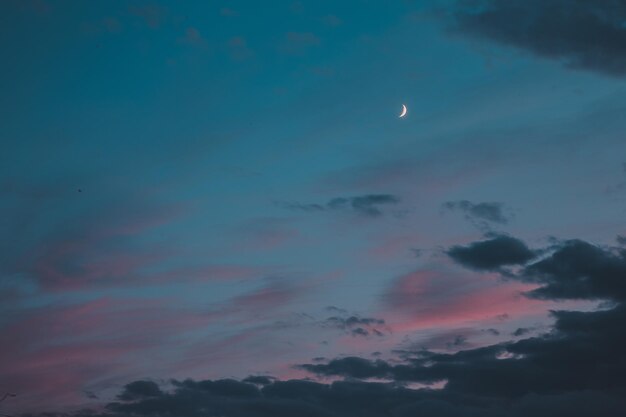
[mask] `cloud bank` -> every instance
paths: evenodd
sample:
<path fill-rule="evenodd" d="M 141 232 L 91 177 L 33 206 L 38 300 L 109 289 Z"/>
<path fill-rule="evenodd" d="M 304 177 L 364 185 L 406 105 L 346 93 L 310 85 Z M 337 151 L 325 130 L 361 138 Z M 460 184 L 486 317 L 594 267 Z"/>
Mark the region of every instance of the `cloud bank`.
<path fill-rule="evenodd" d="M 591 311 L 553 311 L 554 325 L 551 331 L 532 337 L 449 353 L 439 353 L 423 349 L 407 352 L 395 360 L 372 360 L 360 357 L 341 357 L 322 363 L 307 363 L 296 366 L 318 377 L 344 378 L 330 384 L 303 379 L 280 381 L 267 377 L 251 377 L 244 380 L 171 380 L 168 390 L 150 381 L 135 381 L 126 385 L 115 401 L 109 403 L 102 410 L 77 412 L 71 417 L 190 416 L 344 416 L 499 416 L 621 416 L 626 412 L 626 382 L 623 377 L 626 372 L 626 332 L 622 329 L 626 318 L 626 253 L 623 249 L 602 247 L 580 240 L 564 241 L 550 248 L 550 252 L 536 260 L 524 242 L 511 237 L 498 236 L 486 241 L 475 242 L 463 248 L 471 256 L 462 260 L 472 269 L 489 269 L 504 264 L 525 263 L 516 274 L 507 274 L 507 279 L 534 282 L 538 286 L 526 296 L 555 300 L 582 299 L 604 301 L 601 308 Z M 513 250 L 485 260 L 482 251 L 486 245 Z M 353 318 L 342 325 L 378 324 L 378 319 Z M 441 389 L 410 389 L 415 382 L 424 386 L 443 384 Z M 389 382 L 367 382 L 372 378 Z M 450 257 L 459 253 L 449 250 Z"/>

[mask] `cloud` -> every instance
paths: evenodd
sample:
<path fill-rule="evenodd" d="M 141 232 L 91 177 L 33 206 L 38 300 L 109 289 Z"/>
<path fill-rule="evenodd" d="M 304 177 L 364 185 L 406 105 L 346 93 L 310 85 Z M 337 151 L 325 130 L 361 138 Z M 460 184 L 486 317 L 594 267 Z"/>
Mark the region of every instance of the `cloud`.
<path fill-rule="evenodd" d="M 163 393 L 160 388 L 155 382 L 151 381 L 135 381 L 124 386 L 124 391 L 117 396 L 118 399 L 124 401 L 129 401 L 140 400 L 146 398 L 150 398 L 159 397 L 163 395 Z"/>
<path fill-rule="evenodd" d="M 617 392 L 626 389 L 622 376 L 626 369 L 625 361 L 626 355 L 622 348 L 626 338 L 620 324 L 626 317 L 626 309 L 622 304 L 610 310 L 587 312 L 561 311 L 553 312 L 556 323 L 552 333 L 515 342 L 508 342 L 475 349 L 463 350 L 452 354 L 417 351 L 411 360 L 400 364 L 354 357 L 335 359 L 323 364 L 303 364 L 302 368 L 320 376 L 339 376 L 358 379 L 379 378 L 398 382 L 411 381 L 426 384 L 433 384 L 439 381 L 447 381 L 443 392 L 462 396 L 514 400 L 519 400 L 531 394 L 549 395 L 556 392 L 567 393 L 591 391 L 603 393 Z"/>
<path fill-rule="evenodd" d="M 268 385 L 272 383 L 275 378 L 268 376 L 250 376 L 242 380 L 242 382 L 253 383 L 251 384 L 262 385 Z"/>
<path fill-rule="evenodd" d="M 88 286 L 119 284 L 144 275 L 147 269 L 154 269 L 172 257 L 173 249 L 162 244 L 150 244 L 138 245 L 137 241 L 152 236 L 162 227 L 176 222 L 189 210 L 182 204 L 161 204 L 150 200 L 141 195 L 137 198 L 129 197 L 123 202 L 114 200 L 97 206 L 79 206 L 79 198 L 86 200 L 93 197 L 81 196 L 72 188 L 71 192 L 76 196 L 68 196 L 68 191 L 55 196 L 36 187 L 16 193 L 16 199 L 20 202 L 14 210 L 2 210 L 2 214 L 16 221 L 1 226 L 3 235 L 32 236 L 9 245 L 3 245 L 0 255 L 0 274 L 8 276 L 21 276 L 37 283 L 42 289 L 57 291 L 84 288 Z M 66 198 L 76 198 L 74 205 L 81 207 L 72 217 L 54 217 L 54 207 Z M 48 226 L 42 228 L 42 233 L 33 234 L 34 227 L 41 226 L 47 220 Z M 38 216 L 42 219 L 42 223 L 31 222 Z M 1 187 L 10 192 L 12 188 Z"/>
<path fill-rule="evenodd" d="M 383 336 L 391 331 L 386 325 L 385 320 L 375 318 L 352 316 L 346 317 L 334 316 L 325 320 L 322 325 L 326 327 L 332 327 L 343 330 L 353 336 L 369 337 L 370 335 Z"/>
<path fill-rule="evenodd" d="M 504 235 L 498 235 L 490 239 L 473 243 L 467 246 L 454 246 L 446 252 L 456 262 L 466 267 L 477 270 L 495 270 L 503 266 L 523 264 L 531 260 L 536 256 L 534 252 L 529 249 L 524 242 L 515 238 Z"/>
<path fill-rule="evenodd" d="M 554 325 L 550 332 L 531 337 L 474 348 L 465 348 L 463 336 L 450 342 L 461 350 L 451 353 L 418 349 L 387 360 L 351 356 L 296 365 L 316 377 L 345 378 L 331 383 L 300 379 L 282 381 L 267 377 L 253 377 L 240 381 L 231 379 L 205 380 L 170 380 L 167 386 L 158 386 L 150 381 L 134 381 L 126 385 L 115 401 L 106 404 L 102 411 L 79 411 L 63 415 L 67 417 L 161 417 L 176 415 L 195 416 L 256 417 L 301 415 L 315 417 L 371 417 L 383 415 L 402 417 L 419 415 L 475 417 L 569 416 L 580 417 L 591 415 L 615 417 L 626 414 L 626 383 L 623 376 L 626 372 L 626 333 L 623 328 L 626 317 L 626 306 L 621 291 L 625 275 L 621 268 L 625 253 L 578 240 L 563 242 L 552 248 L 552 252 L 508 278 L 525 280 L 534 273 L 534 282 L 554 299 L 607 299 L 613 303 L 592 311 L 553 311 Z M 358 325 L 373 320 L 355 317 L 344 320 Z M 583 274 L 587 295 L 582 295 L 577 280 Z M 413 384 L 434 387 L 430 389 L 415 389 Z M 374 378 L 387 382 L 369 382 Z"/>
<path fill-rule="evenodd" d="M 554 251 L 543 259 L 525 267 L 518 277 L 527 282 L 543 284 L 529 293 L 531 297 L 556 300 L 563 299 L 605 299 L 623 301 L 626 297 L 626 250 L 615 251 L 609 250 L 581 240 L 569 240 L 558 245 Z"/>
<path fill-rule="evenodd" d="M 603 248 L 578 240 L 563 243 L 549 256 L 527 267 L 516 279 L 526 280 L 534 273 L 534 281 L 542 286 L 537 289 L 543 297 L 558 299 L 614 300 L 611 308 L 586 312 L 576 311 L 554 311 L 555 324 L 551 332 L 535 337 L 473 349 L 463 350 L 453 354 L 436 353 L 428 351 L 416 351 L 410 361 L 399 364 L 378 360 L 373 361 L 356 357 L 334 359 L 324 364 L 305 364 L 300 367 L 318 375 L 357 378 L 381 378 L 397 381 L 409 381 L 431 384 L 446 380 L 445 392 L 484 398 L 488 397 L 519 400 L 532 394 L 549 395 L 556 393 L 592 392 L 602 395 L 626 390 L 626 385 L 620 375 L 626 370 L 626 354 L 622 348 L 626 340 L 626 334 L 620 326 L 626 318 L 626 305 L 623 301 L 623 287 L 626 275 L 623 270 L 624 253 L 616 253 L 610 248 Z M 584 277 L 585 286 L 581 289 L 577 278 Z M 555 404 L 544 404 L 544 413 Z M 524 335 L 525 331 L 519 331 L 517 335 Z M 626 410 L 625 403 L 618 406 Z M 533 291 L 528 296 L 536 296 Z"/>
<path fill-rule="evenodd" d="M 506 212 L 504 204 L 499 202 L 489 202 L 475 203 L 465 200 L 461 200 L 457 201 L 450 201 L 442 204 L 442 209 L 450 211 L 458 211 L 463 213 L 466 219 L 478 226 L 484 226 L 479 222 L 489 222 L 503 225 L 508 223 L 512 217 L 511 213 Z"/>
<path fill-rule="evenodd" d="M 43 306 L 19 312 L 3 310 L 2 317 L 11 317 L 10 322 L 1 325 L 3 334 L 9 335 L 0 346 L 0 386 L 8 386 L 20 395 L 9 405 L 21 408 L 32 408 L 56 402 L 70 403 L 84 400 L 85 390 L 99 395 L 96 389 L 97 381 L 119 378 L 131 372 L 137 372 L 141 365 L 127 359 L 131 357 L 159 355 L 163 346 L 171 346 L 180 341 L 181 334 L 206 328 L 211 322 L 211 316 L 178 305 L 172 306 L 163 300 L 128 299 L 116 300 L 104 298 L 68 306 Z M 135 393 L 148 392 L 145 387 L 134 387 Z"/>
<path fill-rule="evenodd" d="M 523 292 L 531 290 L 534 286 L 522 283 L 502 280 L 495 274 L 480 275 L 447 271 L 417 270 L 394 279 L 383 297 L 387 315 L 402 317 L 401 323 L 394 323 L 393 330 L 410 331 L 448 326 L 461 326 L 470 321 L 492 320 L 510 314 L 526 314 L 530 312 L 536 312 L 542 302 L 521 296 Z"/>
<path fill-rule="evenodd" d="M 513 333 L 512 331 L 512 335 L 517 337 L 526 335 L 527 334 L 533 330 L 530 328 L 517 328 Z"/>
<path fill-rule="evenodd" d="M 409 389 L 392 384 L 351 381 L 340 381 L 330 384 L 302 380 L 276 381 L 260 388 L 250 383 L 227 379 L 223 380 L 198 380 L 172 381 L 173 390 L 159 397 L 130 401 L 120 401 L 107 404 L 105 411 L 99 412 L 87 410 L 62 415 L 66 417 L 124 417 L 129 416 L 160 417 L 178 415 L 189 417 L 212 416 L 237 417 L 285 417 L 297 415 L 311 417 L 373 417 L 383 415 L 398 417 L 420 416 L 457 417 L 520 417 L 530 415 L 541 417 L 565 416 L 580 417 L 591 415 L 600 415 L 604 417 L 618 417 L 624 409 L 624 401 L 617 396 L 591 390 L 573 393 L 529 394 L 512 403 L 498 402 L 491 399 L 460 396 L 441 391 L 422 391 Z"/>
<path fill-rule="evenodd" d="M 479 331 L 471 328 L 462 328 L 460 329 L 455 329 L 442 331 L 425 338 L 421 338 L 417 341 L 411 341 L 406 345 L 402 351 L 402 353 L 407 352 L 408 356 L 412 356 L 412 352 L 419 350 L 434 350 L 457 351 L 461 349 L 470 347 L 473 345 L 469 341 L 470 338 L 480 333 Z"/>
<path fill-rule="evenodd" d="M 323 204 L 281 203 L 277 203 L 281 206 L 288 209 L 305 211 L 309 212 L 343 210 L 348 210 L 366 216 L 374 217 L 381 216 L 383 212 L 380 207 L 381 206 L 398 204 L 400 200 L 396 196 L 388 194 L 369 194 L 365 195 L 352 197 L 340 197 L 334 198 Z"/>
<path fill-rule="evenodd" d="M 626 74 L 626 27 L 623 23 L 626 19 L 626 2 L 619 0 L 511 0 L 507 1 L 487 0 L 457 1 L 457 7 L 452 14 L 452 30 L 458 33 L 487 39 L 526 50 L 540 57 L 557 60 L 569 67 L 593 71 L 613 76 L 622 76 Z"/>

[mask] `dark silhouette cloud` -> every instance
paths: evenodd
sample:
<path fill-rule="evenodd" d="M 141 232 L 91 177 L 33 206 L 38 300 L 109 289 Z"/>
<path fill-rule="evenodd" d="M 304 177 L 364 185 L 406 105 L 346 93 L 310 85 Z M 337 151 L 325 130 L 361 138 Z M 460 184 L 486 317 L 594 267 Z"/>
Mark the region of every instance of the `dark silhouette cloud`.
<path fill-rule="evenodd" d="M 447 253 L 454 261 L 466 267 L 477 270 L 495 270 L 503 266 L 524 264 L 535 257 L 535 253 L 528 248 L 524 242 L 513 237 L 502 235 L 498 235 L 487 240 L 475 242 L 467 246 L 455 246 L 449 249 Z"/>
<path fill-rule="evenodd" d="M 170 381 L 172 389 L 166 390 L 149 381 L 137 381 L 127 384 L 115 402 L 109 403 L 102 412 L 84 411 L 63 415 L 67 417 L 162 417 L 176 415 L 191 417 L 211 415 L 228 417 L 313 416 L 373 417 L 383 415 L 396 417 L 423 416 L 490 416 L 494 417 L 551 416 L 589 416 L 618 417 L 626 414 L 626 351 L 622 348 L 626 343 L 626 304 L 623 298 L 625 253 L 613 248 L 603 248 L 580 240 L 561 242 L 541 259 L 525 267 L 517 274 L 507 274 L 507 278 L 536 282 L 540 296 L 555 299 L 604 299 L 603 307 L 592 311 L 553 311 L 554 325 L 550 332 L 531 337 L 448 353 L 420 349 L 397 352 L 398 357 L 391 360 L 345 357 L 304 364 L 296 366 L 320 377 L 343 377 L 347 379 L 329 384 L 307 380 L 280 381 L 267 377 L 250 377 L 243 380 Z M 378 319 L 350 317 L 340 320 L 359 328 Z M 409 383 L 444 384 L 440 389 L 408 389 Z M 466 340 L 460 336 L 451 342 L 462 347 Z M 372 377 L 389 383 L 367 382 Z M 527 332 L 519 330 L 519 337 Z"/>
<path fill-rule="evenodd" d="M 541 286 L 527 295 L 558 300 L 564 299 L 613 300 L 609 308 L 589 312 L 571 311 L 554 311 L 555 325 L 551 332 L 515 342 L 505 342 L 480 348 L 463 350 L 452 354 L 439 353 L 423 350 L 404 355 L 405 363 L 399 363 L 350 357 L 335 359 L 323 364 L 304 364 L 302 368 L 320 376 L 341 376 L 351 378 L 381 378 L 398 382 L 409 381 L 431 384 L 440 381 L 447 381 L 441 393 L 448 395 L 469 396 L 475 400 L 491 398 L 491 405 L 498 404 L 500 400 L 509 401 L 511 408 L 495 415 L 517 415 L 523 410 L 534 415 L 584 415 L 595 410 L 603 409 L 602 415 L 617 415 L 626 411 L 626 403 L 621 399 L 626 390 L 626 383 L 621 376 L 626 370 L 626 353 L 622 348 L 626 340 L 626 334 L 621 324 L 626 318 L 626 305 L 623 300 L 626 277 L 624 268 L 626 259 L 625 253 L 577 240 L 565 242 L 553 248 L 548 256 L 526 267 L 514 279 L 531 280 Z M 581 395 L 595 402 L 584 405 L 584 411 L 576 410 L 566 399 Z M 529 329 L 519 328 L 513 335 L 525 336 Z M 609 401 L 605 404 L 599 398 Z"/>
<path fill-rule="evenodd" d="M 518 399 L 533 393 L 548 395 L 555 392 L 598 391 L 610 392 L 618 390 L 626 390 L 626 384 L 621 376 L 626 370 L 626 355 L 622 348 L 626 335 L 620 325 L 626 317 L 626 309 L 622 304 L 610 310 L 587 312 L 559 311 L 553 313 L 557 322 L 552 333 L 532 338 L 446 354 L 427 352 L 415 352 L 416 357 L 404 364 L 394 364 L 380 360 L 372 361 L 356 357 L 335 359 L 325 364 L 304 364 L 302 368 L 321 376 L 340 376 L 352 378 L 381 378 L 397 381 L 410 381 L 431 384 L 441 381 L 447 381 L 444 392 L 485 398 Z"/>
<path fill-rule="evenodd" d="M 605 249 L 581 240 L 571 240 L 560 244 L 554 252 L 544 259 L 525 267 L 519 278 L 529 282 L 540 283 L 544 285 L 528 293 L 531 297 L 546 299 L 596 299 L 625 300 L 626 294 L 626 252 L 622 250 L 617 252 Z"/>
<path fill-rule="evenodd" d="M 511 220 L 512 215 L 506 211 L 503 203 L 497 202 L 489 202 L 475 203 L 465 200 L 461 200 L 459 201 L 450 201 L 442 204 L 443 209 L 451 211 L 459 211 L 464 213 L 466 219 L 476 224 L 477 222 L 484 221 L 500 224 L 506 224 Z"/>
<path fill-rule="evenodd" d="M 310 212 L 330 210 L 350 210 L 362 215 L 374 217 L 380 216 L 384 213 L 379 206 L 397 204 L 400 200 L 395 196 L 388 194 L 370 194 L 368 195 L 349 197 L 343 197 L 333 198 L 325 204 L 279 203 L 282 207 L 293 210 L 298 210 Z"/>
<path fill-rule="evenodd" d="M 126 385 L 123 391 L 119 394 L 117 398 L 124 401 L 131 401 L 140 399 L 149 398 L 159 397 L 163 395 L 163 393 L 160 388 L 155 382 L 151 381 L 136 381 Z"/>
<path fill-rule="evenodd" d="M 471 1 L 459 1 L 452 17 L 452 27 L 454 31 L 464 34 L 487 39 L 527 50 L 538 56 L 561 61 L 568 67 L 590 70 L 614 76 L 624 76 L 626 72 L 626 27 L 623 23 L 626 19 L 626 1 L 618 0 L 475 0 Z"/>
<path fill-rule="evenodd" d="M 242 380 L 242 382 L 250 383 L 260 385 L 267 385 L 271 384 L 274 379 L 274 378 L 266 376 L 250 376 Z"/>

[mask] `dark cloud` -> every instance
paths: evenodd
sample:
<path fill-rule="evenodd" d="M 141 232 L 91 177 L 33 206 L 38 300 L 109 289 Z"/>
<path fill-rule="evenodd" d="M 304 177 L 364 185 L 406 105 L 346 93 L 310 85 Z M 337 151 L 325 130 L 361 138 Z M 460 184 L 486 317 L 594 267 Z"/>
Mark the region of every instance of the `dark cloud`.
<path fill-rule="evenodd" d="M 471 0 L 457 2 L 457 9 L 452 13 L 453 30 L 468 35 L 491 40 L 527 50 L 540 57 L 558 60 L 569 67 L 595 71 L 614 76 L 626 75 L 626 1 L 617 0 Z"/>
<path fill-rule="evenodd" d="M 506 224 L 512 219 L 512 214 L 506 211 L 503 203 L 497 202 L 489 202 L 475 203 L 465 200 L 461 200 L 459 201 L 451 201 L 443 203 L 442 206 L 443 210 L 458 211 L 464 213 L 466 219 L 476 224 L 479 222 L 484 221 L 500 224 Z"/>
<path fill-rule="evenodd" d="M 626 353 L 623 349 L 626 338 L 622 323 L 626 318 L 626 305 L 623 301 L 626 278 L 624 253 L 578 240 L 564 242 L 553 248 L 548 256 L 526 267 L 513 278 L 527 281 L 531 279 L 542 286 L 527 295 L 555 299 L 601 299 L 614 301 L 607 309 L 587 312 L 571 311 L 556 311 L 552 313 L 555 319 L 554 330 L 540 336 L 447 354 L 423 350 L 403 354 L 404 364 L 353 357 L 335 359 L 323 364 L 305 364 L 300 367 L 318 375 L 357 378 L 381 378 L 398 382 L 409 381 L 431 384 L 440 381 L 447 381 L 441 395 L 464 396 L 479 402 L 491 398 L 490 405 L 498 404 L 500 398 L 511 404 L 506 413 L 500 412 L 494 415 L 583 415 L 589 414 L 616 415 L 626 412 L 626 404 L 622 399 L 626 389 L 626 382 L 621 376 L 626 370 Z M 596 402 L 587 404 L 579 410 L 567 403 L 567 398 L 575 398 L 578 394 Z M 519 328 L 513 335 L 518 336 L 526 335 L 530 329 Z M 609 402 L 605 405 L 599 398 L 603 398 Z"/>
<path fill-rule="evenodd" d="M 90 399 L 98 399 L 99 397 L 94 393 L 92 391 L 84 390 L 83 392 L 85 396 L 86 397 Z"/>
<path fill-rule="evenodd" d="M 259 385 L 267 385 L 271 384 L 274 379 L 273 377 L 263 376 L 250 376 L 246 378 L 241 382 L 256 384 Z"/>
<path fill-rule="evenodd" d="M 370 335 L 369 331 L 363 328 L 359 327 L 358 327 L 351 330 L 351 334 L 354 336 L 362 336 L 366 337 Z"/>
<path fill-rule="evenodd" d="M 527 328 L 517 328 L 513 333 L 512 331 L 512 335 L 517 337 L 525 335 L 531 331 L 533 329 Z"/>
<path fill-rule="evenodd" d="M 325 320 L 322 325 L 326 327 L 332 327 L 340 329 L 353 336 L 361 336 L 366 337 L 371 335 L 382 336 L 389 332 L 389 328 L 386 325 L 383 319 L 353 316 L 346 317 L 334 316 Z"/>
<path fill-rule="evenodd" d="M 467 246 L 455 246 L 449 249 L 447 253 L 454 261 L 466 267 L 477 270 L 495 270 L 503 266 L 523 264 L 531 260 L 535 257 L 535 253 L 528 248 L 524 242 L 513 237 L 502 235 L 498 235 L 487 240 L 475 242 Z"/>
<path fill-rule="evenodd" d="M 543 259 L 525 267 L 519 276 L 523 281 L 544 284 L 540 287 L 530 292 L 531 297 L 544 299 L 597 299 L 624 300 L 626 296 L 626 252 L 622 251 L 617 252 L 597 246 L 581 240 L 571 240 L 558 245 L 555 251 Z"/>
<path fill-rule="evenodd" d="M 159 397 L 163 395 L 163 393 L 160 388 L 155 382 L 151 381 L 136 381 L 126 385 L 123 391 L 119 394 L 117 398 L 123 401 L 131 401 L 140 399 L 149 398 Z"/>
<path fill-rule="evenodd" d="M 507 399 L 516 399 L 532 393 L 547 394 L 558 392 L 593 390 L 598 391 L 626 390 L 626 383 L 621 376 L 626 370 L 626 353 L 622 348 L 626 335 L 620 324 L 626 317 L 626 308 L 621 305 L 610 310 L 589 312 L 558 311 L 553 313 L 557 321 L 552 334 L 463 351 L 452 354 L 417 352 L 415 358 L 403 364 L 394 364 L 380 360 L 372 361 L 356 357 L 335 359 L 325 364 L 306 364 L 301 367 L 317 375 L 356 378 L 380 378 L 398 381 L 411 381 L 429 384 L 441 381 L 448 381 L 443 391 L 456 394 Z"/>
<path fill-rule="evenodd" d="M 471 328 L 459 328 L 461 329 L 446 330 L 435 333 L 427 337 L 421 336 L 414 341 L 407 337 L 402 345 L 403 349 L 394 350 L 394 353 L 404 358 L 410 358 L 415 356 L 415 352 L 432 351 L 458 351 L 464 348 L 472 347 L 472 345 L 468 340 L 480 332 Z"/>
<path fill-rule="evenodd" d="M 404 417 L 421 416 L 444 417 L 519 417 L 531 415 L 541 417 L 567 416 L 578 417 L 597 415 L 604 417 L 622 416 L 625 401 L 615 394 L 588 390 L 577 392 L 558 392 L 550 394 L 529 394 L 516 401 L 508 403 L 485 398 L 469 398 L 444 391 L 413 390 L 392 384 L 340 381 L 328 385 L 304 380 L 277 381 L 260 389 L 244 382 L 228 381 L 234 391 L 215 392 L 212 387 L 225 381 L 188 381 L 173 381 L 174 390 L 159 398 L 110 403 L 104 412 L 80 411 L 72 414 L 62 413 L 47 413 L 46 417 L 157 417 L 174 416 L 197 417 L 203 416 L 246 417 L 289 417 L 293 416 L 316 417 L 370 417 L 379 416 Z"/>
<path fill-rule="evenodd" d="M 329 200 L 326 204 L 279 203 L 278 204 L 282 207 L 293 210 L 298 210 L 310 212 L 330 210 L 349 210 L 362 215 L 374 217 L 380 216 L 384 213 L 379 206 L 397 204 L 400 200 L 395 196 L 387 194 L 370 194 L 366 195 L 353 197 L 340 197 Z"/>

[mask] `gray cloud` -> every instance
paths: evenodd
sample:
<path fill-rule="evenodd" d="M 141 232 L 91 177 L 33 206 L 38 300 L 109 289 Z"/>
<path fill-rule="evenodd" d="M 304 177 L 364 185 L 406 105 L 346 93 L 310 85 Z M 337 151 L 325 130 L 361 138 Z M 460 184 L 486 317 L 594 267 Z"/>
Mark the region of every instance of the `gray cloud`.
<path fill-rule="evenodd" d="M 529 293 L 531 297 L 543 299 L 597 299 L 622 300 L 626 299 L 626 253 L 622 248 L 616 252 L 581 240 L 570 240 L 557 245 L 554 251 L 545 258 L 524 268 L 518 278 L 527 282 L 538 283 L 543 285 Z"/>
<path fill-rule="evenodd" d="M 336 315 L 325 320 L 321 325 L 328 327 L 333 327 L 344 331 L 354 336 L 359 336 L 366 337 L 372 335 L 379 336 L 383 336 L 390 331 L 383 319 L 371 318 L 362 318 L 357 316 L 341 317 Z"/>
<path fill-rule="evenodd" d="M 361 215 L 373 217 L 381 216 L 383 213 L 380 206 L 397 204 L 400 200 L 395 196 L 388 194 L 371 194 L 367 195 L 350 197 L 343 197 L 333 198 L 324 204 L 278 203 L 281 207 L 293 210 L 299 210 L 308 212 L 340 210 L 344 210 L 352 211 Z"/>
<path fill-rule="evenodd" d="M 502 235 L 497 235 L 489 239 L 472 243 L 466 246 L 455 246 L 449 249 L 447 253 L 454 261 L 466 267 L 477 270 L 495 270 L 503 266 L 524 264 L 534 258 L 536 254 L 528 248 L 524 242 L 513 237 Z"/>
<path fill-rule="evenodd" d="M 475 203 L 465 200 L 461 200 L 459 201 L 450 201 L 442 204 L 442 209 L 450 211 L 458 211 L 463 213 L 466 219 L 479 226 L 483 226 L 477 222 L 489 222 L 499 224 L 506 224 L 512 219 L 512 214 L 506 210 L 504 204 L 499 202 L 487 202 Z"/>
<path fill-rule="evenodd" d="M 568 67 L 584 69 L 614 76 L 626 75 L 626 1 L 617 0 L 472 0 L 457 2 L 457 8 L 451 15 L 451 29 L 458 33 L 491 40 L 523 49 L 541 57 L 558 60 Z"/>

